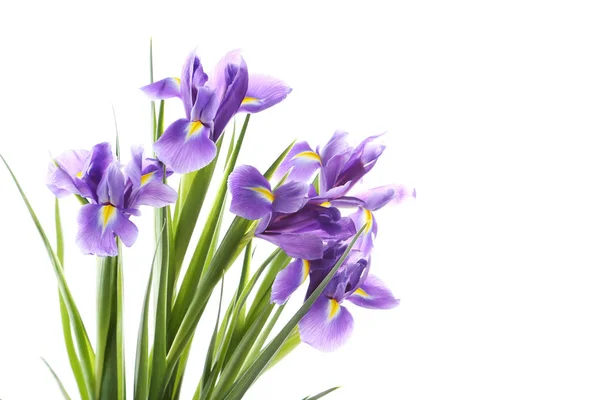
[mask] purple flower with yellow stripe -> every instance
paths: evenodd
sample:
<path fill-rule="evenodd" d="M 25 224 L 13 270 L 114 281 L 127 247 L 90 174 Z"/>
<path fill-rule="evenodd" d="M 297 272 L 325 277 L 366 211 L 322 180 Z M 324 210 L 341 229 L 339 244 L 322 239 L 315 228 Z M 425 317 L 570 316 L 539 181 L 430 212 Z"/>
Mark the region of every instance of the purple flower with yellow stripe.
<path fill-rule="evenodd" d="M 191 172 L 202 168 L 210 163 L 216 155 L 216 141 L 227 124 L 239 108 L 246 93 L 248 85 L 248 72 L 245 62 L 238 51 L 229 52 L 217 65 L 210 78 L 204 71 L 199 58 L 194 51 L 189 55 L 184 64 L 180 80 L 168 78 L 146 86 L 141 89 L 153 99 L 161 99 L 178 97 L 182 100 L 186 116 L 173 122 L 154 145 L 155 152 L 160 160 L 179 173 Z"/>
<path fill-rule="evenodd" d="M 255 74 L 250 74 L 249 79 L 247 92 L 238 111 L 240 113 L 257 113 L 273 106 L 284 100 L 292 89 L 279 79 L 267 75 Z"/>
<path fill-rule="evenodd" d="M 344 263 L 308 312 L 299 323 L 300 336 L 302 341 L 322 351 L 332 351 L 338 348 L 348 340 L 353 330 L 354 320 L 348 309 L 341 304 L 346 300 L 361 307 L 376 309 L 388 309 L 397 306 L 399 302 L 388 288 L 377 278 L 369 273 L 370 257 L 359 251 L 352 250 Z M 314 269 L 310 274 L 311 281 L 307 297 L 311 294 L 329 272 L 331 267 L 324 269 Z"/>

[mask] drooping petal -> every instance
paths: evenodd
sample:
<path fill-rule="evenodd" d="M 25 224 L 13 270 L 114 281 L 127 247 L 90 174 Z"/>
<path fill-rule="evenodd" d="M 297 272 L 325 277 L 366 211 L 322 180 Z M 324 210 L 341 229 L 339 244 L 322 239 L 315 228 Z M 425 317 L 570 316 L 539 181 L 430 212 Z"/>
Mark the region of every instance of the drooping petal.
<path fill-rule="evenodd" d="M 256 234 L 256 236 L 272 243 L 279 247 L 289 256 L 295 258 L 299 258 L 307 260 L 311 260 L 320 259 L 323 254 L 323 240 L 318 236 L 312 233 L 292 233 L 270 234 L 264 234 Z"/>
<path fill-rule="evenodd" d="M 139 89 L 143 92 L 152 100 L 162 100 L 171 98 L 176 97 L 181 97 L 180 83 L 180 79 L 175 77 L 166 78 L 145 86 Z"/>
<path fill-rule="evenodd" d="M 394 297 L 390 289 L 378 278 L 370 274 L 369 274 L 365 281 L 348 297 L 348 300 L 357 305 L 365 308 L 378 309 L 387 309 L 395 307 L 399 304 L 400 300 Z"/>
<path fill-rule="evenodd" d="M 295 259 L 286 267 L 278 273 L 273 283 L 271 297 L 271 302 L 281 305 L 285 303 L 293 293 L 305 281 L 309 274 L 310 268 L 310 260 Z"/>
<path fill-rule="evenodd" d="M 282 178 L 289 170 L 288 181 L 307 182 L 319 168 L 321 164 L 321 160 L 319 154 L 312 150 L 308 143 L 304 141 L 305 142 L 299 142 L 294 145 L 274 174 L 274 178 L 278 180 Z"/>
<path fill-rule="evenodd" d="M 280 102 L 285 99 L 292 89 L 280 80 L 270 76 L 258 74 L 249 74 L 248 87 L 247 92 L 242 102 L 238 112 L 255 113 L 262 111 Z"/>
<path fill-rule="evenodd" d="M 95 254 L 99 256 L 114 256 L 118 254 L 118 249 L 114 235 L 118 235 L 126 246 L 131 246 L 135 242 L 138 232 L 137 227 L 117 208 L 111 205 L 105 205 L 87 204 L 80 209 L 77 219 L 79 229 L 77 234 L 76 241 L 81 250 L 86 254 Z"/>
<path fill-rule="evenodd" d="M 364 226 L 366 228 L 356 242 L 356 247 L 366 254 L 369 254 L 373 248 L 374 244 L 374 239 L 377 234 L 377 223 L 372 211 L 365 208 L 360 208 L 349 216 L 352 220 L 357 230 Z"/>
<path fill-rule="evenodd" d="M 297 211 L 305 204 L 307 200 L 306 196 L 308 191 L 308 185 L 301 182 L 289 182 L 279 187 L 273 192 L 274 198 L 272 205 L 273 211 L 283 213 L 293 213 Z"/>
<path fill-rule="evenodd" d="M 87 161 L 90 157 L 90 152 L 86 150 L 69 150 L 56 157 L 49 167 L 47 179 L 47 187 L 56 195 L 61 197 L 68 193 L 75 194 L 85 197 L 92 197 L 92 190 L 83 179 L 86 172 L 86 165 Z"/>
<path fill-rule="evenodd" d="M 130 202 L 128 205 L 129 208 L 136 208 L 141 205 L 145 205 L 159 208 L 176 202 L 177 196 L 177 191 L 176 191 L 168 185 L 158 181 L 152 181 L 143 185 L 137 190 L 132 193 Z"/>
<path fill-rule="evenodd" d="M 176 172 L 181 174 L 190 172 L 201 169 L 210 163 L 214 158 L 216 154 L 216 146 L 210 139 L 210 129 L 204 126 L 198 121 L 191 122 L 185 119 L 179 119 L 170 125 L 165 131 L 158 141 L 154 143 L 154 150 L 158 158 L 164 163 L 169 166 Z"/>
<path fill-rule="evenodd" d="M 220 136 L 228 123 L 238 110 L 246 94 L 248 86 L 248 70 L 246 64 L 239 51 L 232 51 L 225 56 L 219 63 L 215 69 L 214 80 L 212 75 L 207 84 L 207 85 L 215 90 L 220 103 L 218 110 L 214 119 L 214 129 L 212 138 L 215 142 Z"/>
<path fill-rule="evenodd" d="M 300 322 L 299 327 L 300 336 L 302 341 L 321 351 L 332 351 L 338 348 L 347 342 L 352 332 L 354 322 L 350 312 L 337 301 L 323 296 L 320 296 Z"/>
<path fill-rule="evenodd" d="M 274 193 L 272 193 L 270 184 L 256 168 L 248 165 L 241 165 L 234 170 L 230 175 L 228 181 L 229 189 L 232 195 L 232 199 L 230 211 L 235 214 L 244 218 L 252 220 L 258 219 L 270 213 L 275 199 Z"/>

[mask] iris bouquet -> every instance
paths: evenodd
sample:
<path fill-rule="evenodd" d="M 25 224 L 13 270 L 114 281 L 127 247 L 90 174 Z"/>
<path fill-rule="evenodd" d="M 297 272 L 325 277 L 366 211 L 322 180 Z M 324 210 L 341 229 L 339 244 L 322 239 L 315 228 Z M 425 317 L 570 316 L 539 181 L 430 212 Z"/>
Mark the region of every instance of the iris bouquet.
<path fill-rule="evenodd" d="M 353 147 L 347 133 L 339 131 L 318 147 L 303 141 L 293 142 L 273 159 L 272 166 L 263 172 L 250 165 L 237 165 L 252 114 L 260 113 L 284 100 L 292 90 L 280 79 L 250 72 L 239 51 L 228 52 L 208 75 L 195 50 L 185 60 L 180 76 L 155 81 L 140 89 L 151 99 L 153 151 L 147 152 L 136 146 L 122 158 L 117 134 L 115 144 L 99 143 L 86 150 L 68 150 L 50 161 L 46 185 L 57 198 L 55 208 L 56 239 L 51 242 L 12 171 L 4 160 L 42 238 L 58 281 L 60 310 L 66 351 L 81 400 L 125 399 L 128 390 L 135 400 L 179 399 L 184 378 L 193 380 L 197 388 L 192 399 L 240 400 L 259 377 L 302 343 L 326 352 L 342 347 L 351 334 L 354 322 L 348 305 L 374 309 L 389 309 L 400 302 L 373 272 L 371 260 L 378 231 L 375 215 L 380 208 L 416 196 L 414 189 L 395 184 L 365 190 L 358 187 L 362 178 L 373 169 L 384 150 L 381 135 L 369 136 Z M 133 246 L 139 234 L 135 221 L 153 207 L 155 244 L 152 267 L 147 282 L 139 326 L 134 375 L 126 385 L 123 307 L 123 247 Z M 97 256 L 97 288 L 96 343 L 93 347 L 63 270 L 65 247 L 58 198 L 75 197 L 81 205 L 76 218 L 77 234 L 73 241 L 83 253 Z M 212 332 L 201 374 L 185 374 L 193 339 L 201 321 Z M 308 280 L 303 302 L 278 332 L 275 328 L 289 299 Z M 166 100 L 184 105 L 180 118 L 166 125 L 164 109 Z M 216 322 L 201 320 L 213 295 L 219 299 Z M 263 241 L 274 245 L 273 253 L 257 261 L 254 250 Z M 230 300 L 223 297 L 224 280 L 233 279 L 237 288 Z M 227 273 L 239 258 L 241 266 L 238 277 Z M 48 365 L 66 399 L 70 398 L 60 379 Z M 240 128 L 234 121 L 236 114 L 244 119 Z M 214 188 L 214 198 L 208 200 L 209 187 Z M 310 398 L 321 398 L 335 387 Z M 177 191 L 168 183 L 179 182 Z M 224 171 L 215 166 L 220 159 Z"/>

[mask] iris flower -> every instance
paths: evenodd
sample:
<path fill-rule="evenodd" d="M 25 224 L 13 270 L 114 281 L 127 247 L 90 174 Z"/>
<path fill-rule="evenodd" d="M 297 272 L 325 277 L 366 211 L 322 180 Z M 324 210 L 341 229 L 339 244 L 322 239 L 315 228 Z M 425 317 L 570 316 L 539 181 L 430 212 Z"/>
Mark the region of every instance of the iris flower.
<path fill-rule="evenodd" d="M 80 209 L 77 219 L 79 228 L 76 241 L 83 253 L 101 256 L 114 256 L 119 253 L 115 238 L 118 236 L 126 246 L 131 246 L 135 242 L 138 232 L 137 227 L 128 219 L 133 215 L 140 215 L 139 206 L 144 205 L 162 207 L 176 201 L 177 192 L 162 182 L 164 173 L 162 164 L 158 160 L 150 159 L 143 159 L 142 148 L 132 149 L 132 159 L 125 169 L 124 175 L 119 164 L 115 159 L 108 143 L 102 143 L 93 147 L 92 152 L 82 151 L 69 151 L 56 158 L 49 168 L 48 186 L 58 197 L 70 193 L 85 197 L 90 202 Z"/>
<path fill-rule="evenodd" d="M 189 55 L 183 67 L 181 78 L 167 78 L 141 88 L 151 99 L 181 98 L 187 116 L 172 123 L 155 144 L 154 149 L 159 159 L 179 173 L 185 173 L 201 169 L 212 161 L 216 154 L 216 141 L 220 136 L 228 122 L 237 112 L 256 113 L 277 104 L 285 98 L 291 89 L 281 81 L 266 75 L 248 75 L 247 67 L 238 50 L 227 53 L 219 62 L 210 76 L 205 73 L 199 58 L 194 51 Z"/>

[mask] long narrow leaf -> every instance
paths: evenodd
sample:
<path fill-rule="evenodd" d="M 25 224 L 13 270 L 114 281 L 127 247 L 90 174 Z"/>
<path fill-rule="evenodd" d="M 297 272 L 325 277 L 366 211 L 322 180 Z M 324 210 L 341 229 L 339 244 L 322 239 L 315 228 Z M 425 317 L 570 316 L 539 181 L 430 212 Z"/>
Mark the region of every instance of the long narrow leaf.
<path fill-rule="evenodd" d="M 45 364 L 53 376 L 58 385 L 65 400 L 71 400 L 71 399 L 66 390 L 59 377 L 58 376 L 46 360 L 42 358 L 42 360 Z"/>
<path fill-rule="evenodd" d="M 87 391 L 81 363 L 77 354 L 73 340 L 70 318 L 61 293 L 58 291 L 62 327 L 64 340 L 70 365 L 77 384 L 80 396 L 82 400 L 88 400 L 90 396 Z M 57 257 L 64 270 L 64 244 L 62 226 L 60 214 L 59 199 L 55 198 L 55 225 L 57 245 Z"/>
<path fill-rule="evenodd" d="M 340 388 L 340 386 L 337 386 L 324 391 L 314 396 L 308 397 L 302 400 L 317 400 L 322 398 L 328 394 Z"/>
<path fill-rule="evenodd" d="M 0 157 L 8 170 L 20 194 L 41 237 L 53 267 L 58 283 L 59 289 L 62 295 L 72 323 L 78 350 L 82 361 L 82 367 L 86 385 L 87 391 L 93 396 L 95 384 L 95 379 L 93 374 L 94 356 L 90 342 L 79 312 L 68 286 L 62 269 L 62 265 L 52 248 L 47 236 L 17 179 L 10 167 L 2 155 Z"/>
<path fill-rule="evenodd" d="M 117 392 L 116 343 L 115 331 L 116 325 L 116 266 L 119 255 L 115 257 L 98 257 L 97 300 L 97 335 L 96 358 L 96 397 L 100 400 L 116 399 Z"/>
<path fill-rule="evenodd" d="M 308 298 L 300 308 L 279 333 L 261 353 L 256 360 L 234 385 L 227 395 L 217 397 L 217 400 L 223 399 L 228 400 L 240 400 L 246 392 L 268 365 L 302 318 L 314 303 L 345 260 L 354 244 L 364 230 L 364 225 L 355 236 L 341 257 L 323 281 Z"/>
<path fill-rule="evenodd" d="M 115 331 L 116 337 L 116 363 L 118 383 L 117 394 L 117 400 L 126 400 L 126 381 L 125 358 L 124 333 L 123 322 L 123 270 L 123 263 L 122 256 L 120 256 L 117 261 L 116 282 L 116 327 Z M 119 253 L 121 253 L 121 244 L 119 241 Z"/>

